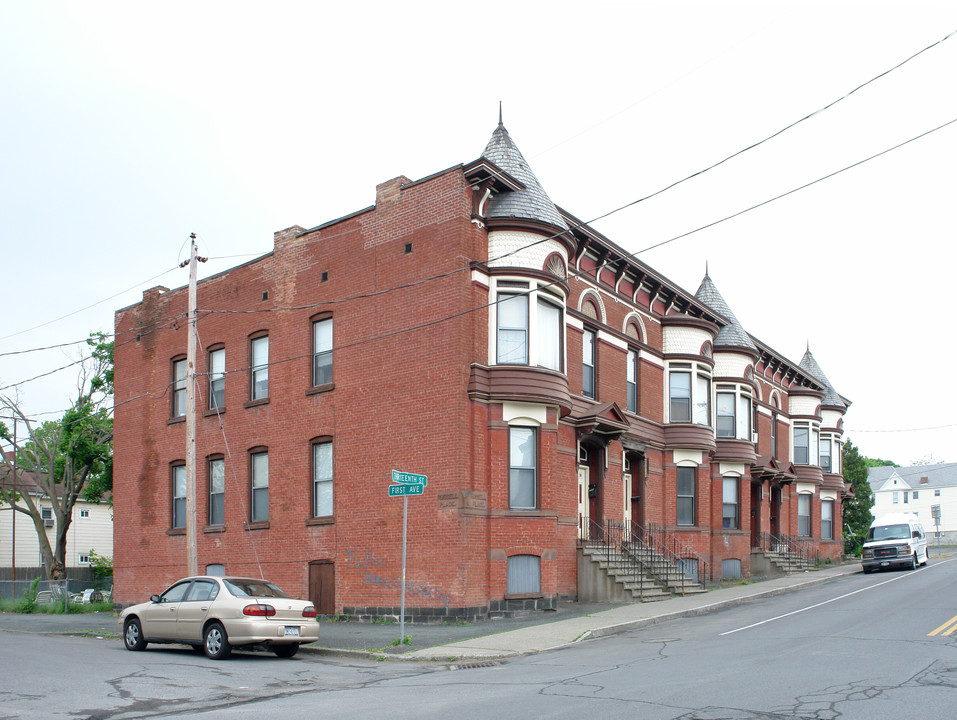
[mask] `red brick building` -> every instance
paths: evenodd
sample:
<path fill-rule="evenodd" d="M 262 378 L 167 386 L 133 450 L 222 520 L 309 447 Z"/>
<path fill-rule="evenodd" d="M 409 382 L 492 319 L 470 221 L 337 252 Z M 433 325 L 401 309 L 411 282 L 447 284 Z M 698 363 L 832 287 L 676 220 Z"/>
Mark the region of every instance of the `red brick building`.
<path fill-rule="evenodd" d="M 273 252 L 198 283 L 197 467 L 198 554 L 200 571 L 266 576 L 296 595 L 312 597 L 322 613 L 396 614 L 400 596 L 403 499 L 388 495 L 394 469 L 428 476 L 424 494 L 409 498 L 406 601 L 410 617 L 479 617 L 516 607 L 549 607 L 562 598 L 616 596 L 594 586 L 608 572 L 589 561 L 586 546 L 608 545 L 652 574 L 653 563 L 633 549 L 643 544 L 699 581 L 763 571 L 774 549 L 823 558 L 841 556 L 841 433 L 848 402 L 836 393 L 808 351 L 801 363 L 791 362 L 742 329 L 708 275 L 692 296 L 551 202 L 501 123 L 480 158 L 414 182 L 402 176 L 377 186 L 375 205 L 308 230 L 297 226 L 276 233 Z M 115 389 L 115 599 L 127 604 L 186 574 L 185 489 L 186 289 L 152 288 L 139 303 L 116 312 Z"/>

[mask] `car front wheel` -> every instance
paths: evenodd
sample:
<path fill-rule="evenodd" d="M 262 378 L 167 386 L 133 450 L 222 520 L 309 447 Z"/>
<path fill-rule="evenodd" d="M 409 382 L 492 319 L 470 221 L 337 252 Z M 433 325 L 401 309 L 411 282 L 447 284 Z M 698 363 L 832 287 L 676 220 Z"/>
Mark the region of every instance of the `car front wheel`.
<path fill-rule="evenodd" d="M 232 647 L 228 641 L 225 629 L 220 623 L 212 623 L 205 631 L 203 647 L 206 654 L 211 659 L 218 660 L 227 658 L 231 653 Z"/>
<path fill-rule="evenodd" d="M 131 651 L 140 651 L 146 648 L 147 644 L 143 636 L 141 624 L 138 618 L 133 617 L 128 619 L 125 623 L 124 628 L 124 644 L 126 648 Z"/>
<path fill-rule="evenodd" d="M 300 644 L 294 643 L 292 644 L 274 645 L 272 649 L 277 656 L 281 658 L 290 658 L 296 655 Z"/>
<path fill-rule="evenodd" d="M 917 556 L 915 551 L 910 561 L 909 569 L 911 570 L 915 570 L 918 566 Z"/>

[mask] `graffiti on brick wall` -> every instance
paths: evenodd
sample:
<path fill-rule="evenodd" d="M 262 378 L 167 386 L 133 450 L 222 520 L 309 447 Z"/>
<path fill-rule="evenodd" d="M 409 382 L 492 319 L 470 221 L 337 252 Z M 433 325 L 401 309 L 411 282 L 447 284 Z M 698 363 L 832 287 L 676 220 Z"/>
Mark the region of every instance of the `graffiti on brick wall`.
<path fill-rule="evenodd" d="M 362 583 L 384 588 L 401 589 L 402 585 L 401 577 L 390 578 L 377 573 L 374 569 L 386 565 L 386 561 L 373 555 L 371 551 L 365 551 L 361 553 L 356 549 L 348 549 L 346 553 L 346 570 L 362 570 Z M 405 585 L 406 593 L 415 597 L 431 599 L 442 603 L 447 608 L 452 596 L 429 582 L 418 582 L 407 580 Z"/>

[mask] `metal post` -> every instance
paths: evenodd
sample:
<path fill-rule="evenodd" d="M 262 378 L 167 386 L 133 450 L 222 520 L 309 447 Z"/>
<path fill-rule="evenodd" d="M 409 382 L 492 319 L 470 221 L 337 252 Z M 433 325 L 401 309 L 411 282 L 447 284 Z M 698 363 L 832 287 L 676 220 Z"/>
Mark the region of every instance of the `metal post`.
<path fill-rule="evenodd" d="M 404 630 L 405 620 L 405 601 L 406 579 L 406 552 L 408 495 L 403 496 L 404 501 L 403 516 L 402 552 L 401 595 L 400 620 L 400 636 L 399 640 L 400 644 L 404 641 L 405 634 Z"/>

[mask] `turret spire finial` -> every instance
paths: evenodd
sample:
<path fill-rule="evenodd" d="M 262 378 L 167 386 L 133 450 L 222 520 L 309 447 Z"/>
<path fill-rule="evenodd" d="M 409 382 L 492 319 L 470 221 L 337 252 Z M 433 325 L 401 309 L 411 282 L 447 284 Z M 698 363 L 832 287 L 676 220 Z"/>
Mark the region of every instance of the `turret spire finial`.
<path fill-rule="evenodd" d="M 503 126 L 502 104 L 502 102 L 500 99 L 499 106 L 499 121 L 498 123 L 500 127 Z"/>

